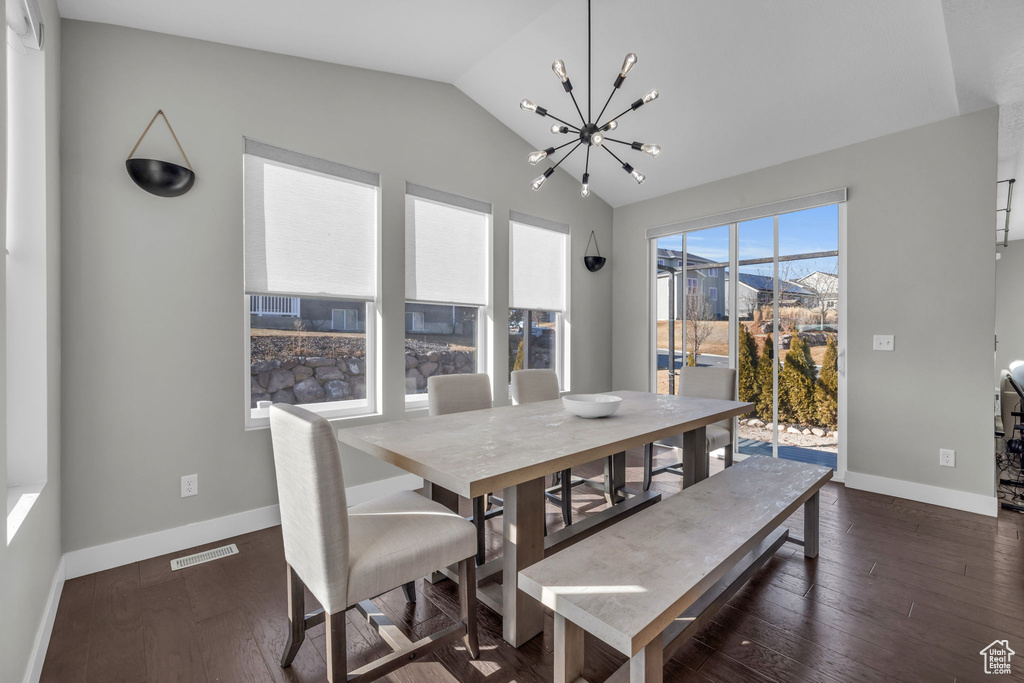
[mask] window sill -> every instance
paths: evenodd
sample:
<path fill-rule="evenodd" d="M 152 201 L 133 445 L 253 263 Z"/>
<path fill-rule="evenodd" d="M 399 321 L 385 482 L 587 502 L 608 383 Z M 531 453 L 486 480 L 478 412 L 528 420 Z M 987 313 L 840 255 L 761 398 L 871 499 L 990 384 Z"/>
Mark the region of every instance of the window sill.
<path fill-rule="evenodd" d="M 381 417 L 381 413 L 374 411 L 366 400 L 359 400 L 357 405 L 347 406 L 343 408 L 333 407 L 329 408 L 323 404 L 320 410 L 315 409 L 317 404 L 310 404 L 298 406 L 309 410 L 323 417 L 332 423 L 356 421 L 358 426 L 360 418 L 365 418 L 368 422 Z M 264 409 L 250 409 L 247 413 L 245 419 L 245 431 L 251 431 L 269 429 L 269 408 Z"/>
<path fill-rule="evenodd" d="M 7 492 L 7 544 L 10 545 L 40 495 L 45 483 L 40 483 L 20 486 L 8 487 Z"/>
<path fill-rule="evenodd" d="M 405 398 L 405 410 L 407 414 L 426 411 L 428 408 L 428 396 L 425 394 L 417 394 L 407 395 Z"/>

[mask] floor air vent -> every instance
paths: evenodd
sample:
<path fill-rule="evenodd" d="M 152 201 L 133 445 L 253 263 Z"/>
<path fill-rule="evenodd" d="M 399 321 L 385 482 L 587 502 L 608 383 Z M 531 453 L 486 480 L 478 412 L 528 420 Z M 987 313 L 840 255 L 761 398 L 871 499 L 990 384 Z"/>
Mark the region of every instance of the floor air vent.
<path fill-rule="evenodd" d="M 237 554 L 238 550 L 235 544 L 231 544 L 226 546 L 201 552 L 188 556 L 171 560 L 171 569 L 174 571 L 219 559 L 225 557 L 232 555 Z"/>

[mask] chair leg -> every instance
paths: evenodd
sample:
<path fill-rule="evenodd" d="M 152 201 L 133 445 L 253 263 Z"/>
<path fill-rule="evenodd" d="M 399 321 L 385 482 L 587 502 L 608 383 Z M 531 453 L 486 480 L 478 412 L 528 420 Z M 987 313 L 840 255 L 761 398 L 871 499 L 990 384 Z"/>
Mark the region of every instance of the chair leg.
<path fill-rule="evenodd" d="M 555 472 L 552 476 L 552 486 L 556 486 L 560 484 L 561 479 L 561 472 Z"/>
<path fill-rule="evenodd" d="M 327 678 L 330 683 L 340 683 L 347 680 L 347 672 L 345 610 L 337 613 L 326 615 L 326 622 L 325 626 L 326 638 Z"/>
<path fill-rule="evenodd" d="M 288 602 L 289 633 L 281 661 L 281 667 L 289 667 L 304 640 L 305 634 L 304 585 L 293 568 L 288 564 L 286 578 Z"/>
<path fill-rule="evenodd" d="M 403 591 L 404 591 L 407 603 L 416 603 L 417 597 L 415 587 L 415 581 L 411 581 L 403 585 Z"/>
<path fill-rule="evenodd" d="M 473 499 L 473 522 L 476 528 L 477 549 L 476 558 L 477 565 L 482 565 L 485 561 L 485 507 L 489 507 L 489 503 L 485 505 L 485 501 L 490 496 L 481 496 Z"/>
<path fill-rule="evenodd" d="M 464 638 L 465 645 L 471 659 L 478 659 L 479 653 L 477 622 L 476 568 L 472 560 L 468 558 L 459 563 L 459 592 L 461 619 L 466 627 L 466 634 Z"/>
<path fill-rule="evenodd" d="M 560 496 L 561 500 L 560 503 L 563 519 L 565 526 L 572 526 L 572 509 L 571 505 L 572 491 L 572 484 L 571 469 L 565 469 L 560 474 Z"/>
<path fill-rule="evenodd" d="M 644 445 L 644 471 L 642 488 L 644 492 L 649 490 L 652 482 L 653 458 L 653 443 L 649 443 Z"/>

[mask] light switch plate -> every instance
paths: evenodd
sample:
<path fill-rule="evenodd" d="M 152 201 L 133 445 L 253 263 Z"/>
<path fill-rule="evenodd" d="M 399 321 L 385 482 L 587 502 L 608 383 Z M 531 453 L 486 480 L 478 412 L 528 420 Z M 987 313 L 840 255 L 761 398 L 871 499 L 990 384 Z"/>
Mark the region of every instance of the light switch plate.
<path fill-rule="evenodd" d="M 894 335 L 874 335 L 873 340 L 873 350 L 878 351 L 894 351 Z"/>

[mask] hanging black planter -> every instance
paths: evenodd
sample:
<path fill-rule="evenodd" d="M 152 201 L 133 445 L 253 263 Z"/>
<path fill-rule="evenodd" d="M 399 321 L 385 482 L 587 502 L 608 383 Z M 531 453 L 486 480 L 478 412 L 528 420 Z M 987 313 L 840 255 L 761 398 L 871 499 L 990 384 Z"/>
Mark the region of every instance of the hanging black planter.
<path fill-rule="evenodd" d="M 125 163 L 128 174 L 139 187 L 152 194 L 163 197 L 176 197 L 184 194 L 192 188 L 196 176 L 163 110 L 158 110 L 147 126 L 134 147 Z M 188 168 L 170 162 L 143 158 L 133 159 L 132 156 L 158 116 L 162 116 L 176 143 Z"/>
<path fill-rule="evenodd" d="M 590 242 L 593 242 L 597 252 L 597 256 L 584 255 L 584 262 L 587 268 L 591 272 L 597 272 L 605 265 L 607 258 L 600 256 L 599 248 L 594 231 L 591 232 L 590 240 L 588 240 L 587 251 L 589 251 Z"/>

